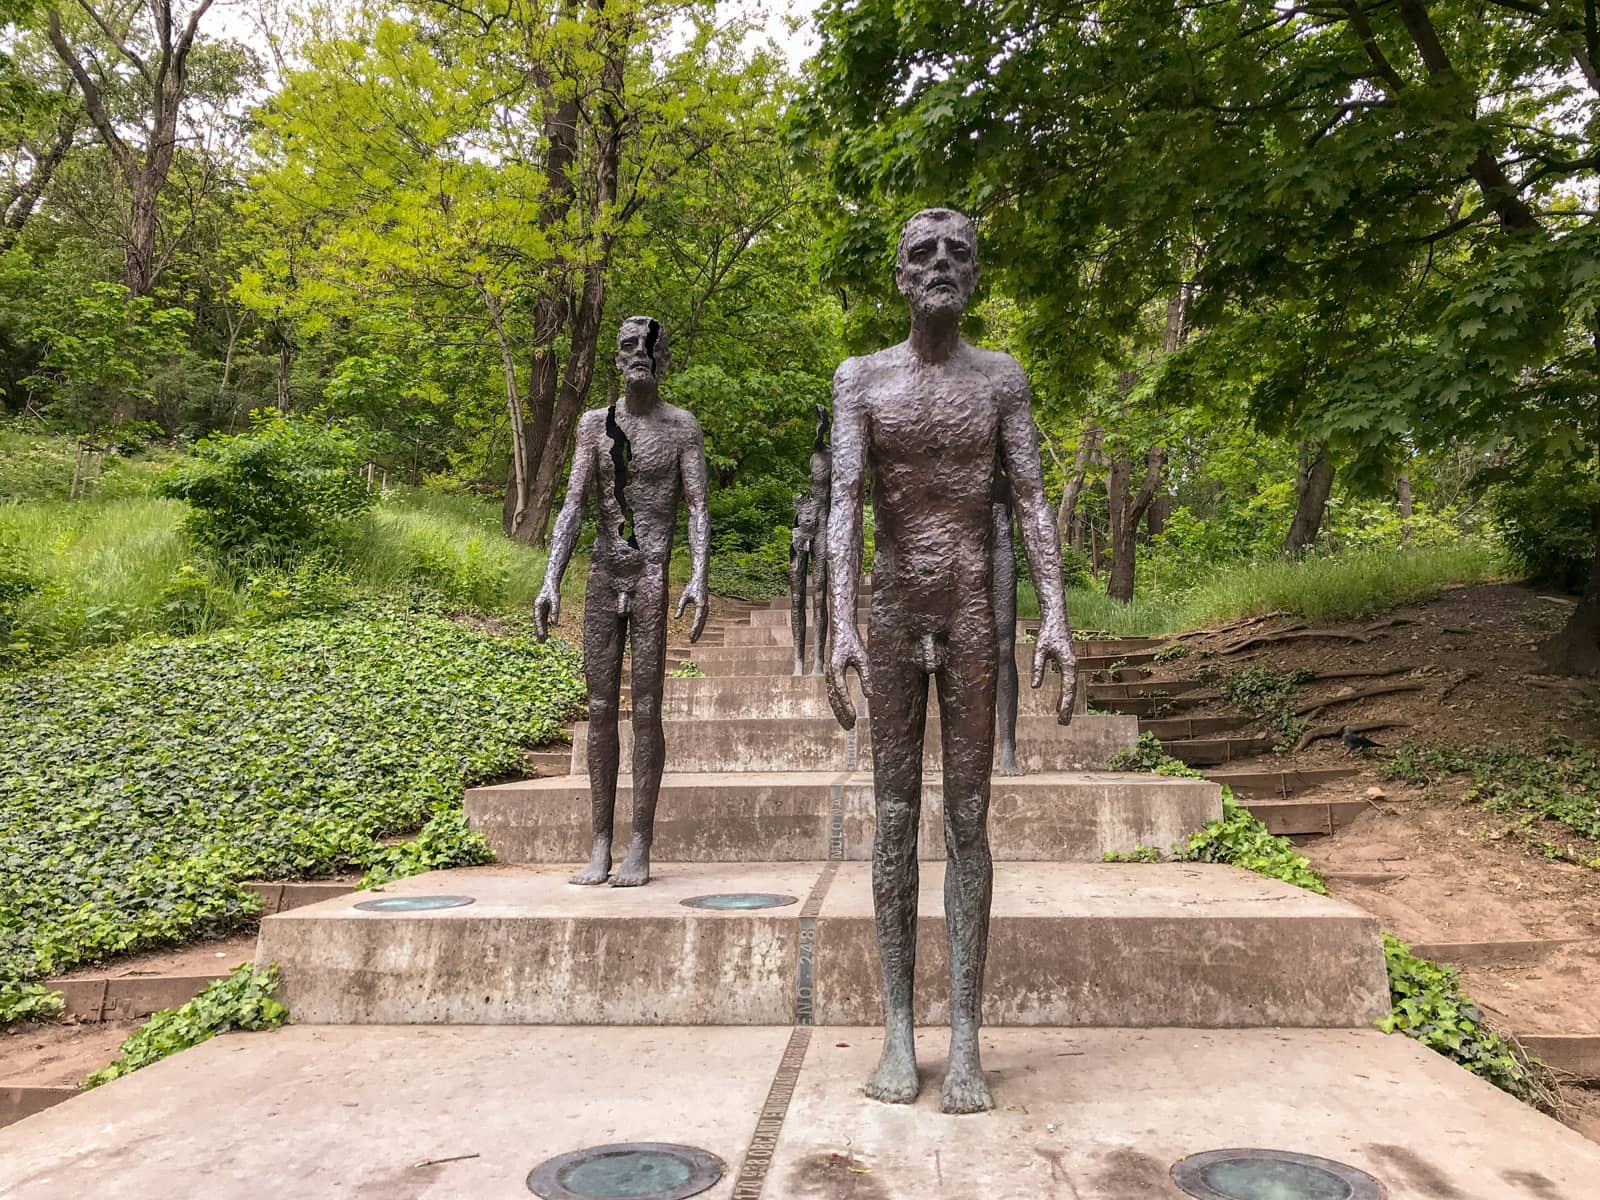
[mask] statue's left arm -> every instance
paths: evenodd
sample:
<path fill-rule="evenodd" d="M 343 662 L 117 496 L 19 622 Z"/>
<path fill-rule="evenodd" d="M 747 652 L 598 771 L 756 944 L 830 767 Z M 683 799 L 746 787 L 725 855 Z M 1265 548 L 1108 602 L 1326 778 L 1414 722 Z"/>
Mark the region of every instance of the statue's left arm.
<path fill-rule="evenodd" d="M 679 461 L 684 496 L 688 512 L 688 536 L 691 560 L 691 577 L 677 605 L 676 615 L 681 617 L 687 605 L 693 603 L 697 611 L 690 632 L 690 642 L 697 642 L 703 631 L 708 615 L 708 584 L 710 529 L 708 506 L 708 488 L 702 429 L 693 416 L 688 416 L 689 430 Z"/>
<path fill-rule="evenodd" d="M 1011 488 L 1014 513 L 1040 607 L 1041 627 L 1035 647 L 1031 687 L 1041 687 L 1046 662 L 1053 660 L 1062 672 L 1062 691 L 1056 711 L 1060 724 L 1070 723 L 1076 691 L 1076 666 L 1065 605 L 1059 539 L 1054 517 L 1044 493 L 1037 432 L 1032 418 L 1027 381 L 1019 365 L 1013 364 L 1002 387 L 1000 431 L 1001 453 Z"/>

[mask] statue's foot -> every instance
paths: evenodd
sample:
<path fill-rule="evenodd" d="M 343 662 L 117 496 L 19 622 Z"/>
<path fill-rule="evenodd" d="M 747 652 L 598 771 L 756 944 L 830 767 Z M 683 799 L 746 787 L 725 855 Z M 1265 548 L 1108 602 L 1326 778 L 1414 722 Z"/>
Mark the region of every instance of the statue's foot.
<path fill-rule="evenodd" d="M 908 1040 L 890 1039 L 885 1045 L 877 1069 L 865 1089 L 867 1097 L 886 1103 L 908 1104 L 914 1101 L 920 1091 L 920 1081 L 914 1053 L 914 1047 Z"/>
<path fill-rule="evenodd" d="M 793 674 L 796 677 L 800 677 L 806 675 L 806 668 L 804 663 L 797 662 L 794 667 Z"/>
<path fill-rule="evenodd" d="M 650 864 L 648 855 L 637 855 L 631 850 L 611 880 L 611 887 L 634 887 L 646 885 L 650 879 Z"/>
<path fill-rule="evenodd" d="M 1010 777 L 1022 776 L 1025 772 L 1016 759 L 1014 750 L 1002 749 L 998 767 L 998 775 Z"/>
<path fill-rule="evenodd" d="M 984 1078 L 980 1063 L 976 1054 L 957 1054 L 953 1052 L 941 1092 L 941 1110 L 948 1114 L 966 1114 L 984 1112 L 994 1107 L 994 1102 Z"/>
<path fill-rule="evenodd" d="M 582 871 L 569 877 L 569 883 L 584 886 L 597 886 L 605 883 L 610 873 L 610 863 L 609 859 L 603 862 L 593 862 Z"/>

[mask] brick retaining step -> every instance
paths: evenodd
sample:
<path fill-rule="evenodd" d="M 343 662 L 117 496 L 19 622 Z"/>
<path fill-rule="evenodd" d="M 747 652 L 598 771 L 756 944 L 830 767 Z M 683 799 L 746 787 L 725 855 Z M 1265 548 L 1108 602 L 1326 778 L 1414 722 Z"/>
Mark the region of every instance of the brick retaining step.
<path fill-rule="evenodd" d="M 659 862 L 722 862 L 868 860 L 876 817 L 870 773 L 686 774 L 673 772 L 664 776 L 655 825 L 654 858 Z M 1220 789 L 1206 781 L 1096 772 L 1040 774 L 992 780 L 989 834 L 996 861 L 1101 861 L 1106 853 L 1147 845 L 1167 847 L 1221 815 Z M 464 799 L 469 825 L 484 834 L 500 863 L 582 863 L 590 849 L 590 791 L 586 777 L 561 779 L 537 779 L 468 790 Z M 924 784 L 918 853 L 926 860 L 942 859 L 945 853 L 941 776 Z M 618 790 L 614 844 L 624 847 L 631 832 L 631 786 L 624 776 Z"/>
<path fill-rule="evenodd" d="M 1271 751 L 1275 743 L 1273 738 L 1265 735 L 1252 737 L 1177 739 L 1162 739 L 1162 746 L 1167 754 L 1191 766 L 1224 764 L 1239 759 L 1252 758 Z"/>
<path fill-rule="evenodd" d="M 1162 740 L 1201 738 L 1231 730 L 1250 723 L 1251 718 L 1242 714 L 1229 716 L 1150 718 L 1139 720 L 1139 733 L 1150 732 Z"/>
<path fill-rule="evenodd" d="M 819 1024 L 874 1025 L 879 1019 L 878 966 L 868 863 L 661 864 L 649 887 L 576 888 L 563 868 L 500 866 L 431 873 L 387 884 L 385 896 L 464 895 L 473 904 L 422 912 L 366 913 L 339 899 L 266 919 L 262 926 L 257 959 L 281 964 L 281 997 L 301 1024 L 783 1024 L 807 1015 Z M 996 869 L 984 1003 L 986 1024 L 1127 1027 L 1365 1027 L 1388 1009 L 1388 989 L 1376 919 L 1352 905 L 1224 866 L 1014 863 Z M 946 934 L 943 925 L 943 863 L 925 863 L 921 870 L 916 996 L 919 1022 L 947 1020 Z M 760 910 L 714 911 L 683 906 L 689 897 L 735 892 L 779 893 L 797 902 Z M 810 986 L 799 976 L 803 943 L 809 948 Z"/>
<path fill-rule="evenodd" d="M 1361 798 L 1345 800 L 1251 799 L 1244 806 L 1265 824 L 1269 832 L 1281 836 L 1318 834 L 1328 835 L 1342 828 L 1364 812 L 1371 811 L 1371 802 Z M 1215 780 L 1209 773 L 1206 778 Z M 1392 798 L 1384 803 L 1394 803 Z"/>
<path fill-rule="evenodd" d="M 666 762 L 678 771 L 848 771 L 871 763 L 871 721 L 863 718 L 849 734 L 831 717 L 783 719 L 743 718 L 665 721 Z M 1052 717 L 1028 715 L 1017 718 L 1017 758 L 1027 771 L 1102 769 L 1113 755 L 1136 740 L 1136 723 L 1131 717 L 1080 714 L 1065 728 Z M 924 768 L 935 772 L 941 769 L 940 724 L 934 712 L 926 723 Z M 571 765 L 572 773 L 586 772 L 588 722 L 574 726 Z M 632 771 L 632 726 L 619 724 L 621 770 Z"/>

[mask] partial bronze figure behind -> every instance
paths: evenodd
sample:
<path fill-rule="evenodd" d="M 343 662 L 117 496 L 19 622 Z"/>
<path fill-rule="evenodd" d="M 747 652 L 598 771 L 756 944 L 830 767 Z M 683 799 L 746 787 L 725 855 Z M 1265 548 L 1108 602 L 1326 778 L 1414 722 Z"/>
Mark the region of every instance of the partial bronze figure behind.
<path fill-rule="evenodd" d="M 796 494 L 794 524 L 791 531 L 790 567 L 791 601 L 791 627 L 794 651 L 794 676 L 804 675 L 806 671 L 806 630 L 807 572 L 809 559 L 811 597 L 814 609 L 812 657 L 817 675 L 826 670 L 827 614 L 827 559 L 825 543 L 830 501 L 831 475 L 831 452 L 826 442 L 830 421 L 828 410 L 819 404 L 816 408 L 816 429 L 810 463 L 810 487 L 808 492 Z"/>
<path fill-rule="evenodd" d="M 1051 660 L 1064 672 L 1058 721 L 1070 721 L 1075 669 L 1063 598 L 1059 543 L 1046 499 L 1026 379 L 1015 359 L 962 342 L 958 326 L 977 281 L 976 242 L 971 221 L 950 209 L 930 209 L 911 218 L 902 230 L 895 278 L 911 309 L 911 336 L 898 346 L 842 364 L 834 380 L 833 485 L 828 537 L 832 643 L 826 684 L 834 711 L 847 729 L 856 721 L 845 673 L 852 666 L 860 673 L 870 708 L 876 815 L 872 886 L 882 972 L 885 1042 L 867 1095 L 888 1102 L 908 1103 L 919 1093 L 912 1011 L 918 883 L 917 843 L 929 674 L 938 687 L 947 855 L 944 900 L 949 942 L 951 1043 L 941 1102 L 944 1112 L 979 1112 L 993 1104 L 980 1064 L 978 1036 L 992 884 L 992 866 L 986 826 L 994 748 L 997 647 L 993 578 L 995 462 L 1004 466 L 1042 613 L 1031 682 L 1037 688 Z M 863 486 L 871 471 L 877 540 L 868 647 L 863 647 L 854 623 L 862 548 Z"/>
<path fill-rule="evenodd" d="M 1016 662 L 1017 600 L 1017 567 L 1012 536 L 1011 488 L 1000 457 L 997 452 L 991 501 L 993 569 L 991 591 L 997 642 L 997 677 L 996 710 L 998 753 L 998 773 L 1003 776 L 1018 776 L 1024 774 L 1016 755 L 1016 726 L 1019 692 L 1019 675 Z"/>
<path fill-rule="evenodd" d="M 580 422 L 566 499 L 554 529 L 545 579 L 535 605 L 535 627 L 540 641 L 559 618 L 561 582 L 581 529 L 586 498 L 593 491 L 598 509 L 597 531 L 585 596 L 583 643 L 589 722 L 587 748 L 592 810 L 592 858 L 587 868 L 570 879 L 574 884 L 599 885 L 611 877 L 613 821 L 619 765 L 618 713 L 624 644 L 630 644 L 632 663 L 633 785 L 632 837 L 625 859 L 610 882 L 617 887 L 648 883 L 653 824 L 665 753 L 661 711 L 667 635 L 668 569 L 680 495 L 688 507 L 691 577 L 676 608 L 680 617 L 688 603 L 697 606 L 689 640 L 698 641 L 707 616 L 709 525 L 703 435 L 692 414 L 659 399 L 659 382 L 669 363 L 667 331 L 652 317 L 630 317 L 619 329 L 616 365 L 626 388 L 621 402 L 585 413 Z"/>

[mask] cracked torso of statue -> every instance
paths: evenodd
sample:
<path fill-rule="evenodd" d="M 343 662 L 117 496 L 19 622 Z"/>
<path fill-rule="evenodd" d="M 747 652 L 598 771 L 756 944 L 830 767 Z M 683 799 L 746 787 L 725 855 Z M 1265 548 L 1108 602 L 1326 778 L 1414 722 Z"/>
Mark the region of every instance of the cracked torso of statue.
<path fill-rule="evenodd" d="M 658 388 L 669 362 L 667 330 L 652 317 L 631 317 L 623 322 L 618 335 L 616 365 L 624 383 L 624 395 L 610 407 L 588 411 L 580 420 L 565 502 L 555 524 L 545 579 L 535 603 L 535 632 L 541 641 L 559 618 L 561 582 L 580 533 L 588 497 L 596 499 L 597 529 L 585 594 L 582 642 L 588 705 L 587 758 L 592 804 L 592 857 L 587 867 L 570 879 L 574 884 L 636 886 L 649 882 L 654 815 L 666 755 L 661 710 L 668 626 L 668 570 L 680 498 L 687 506 L 691 577 L 676 607 L 680 617 L 689 603 L 696 607 L 689 640 L 698 641 L 706 621 L 710 538 L 703 436 L 695 416 L 662 400 Z M 631 650 L 633 759 L 631 838 L 622 865 L 612 874 L 613 823 L 620 756 L 618 725 L 621 673 L 625 647 Z"/>
<path fill-rule="evenodd" d="M 790 597 L 795 676 L 806 674 L 808 567 L 811 602 L 814 611 L 811 654 L 815 673 L 822 674 L 826 668 L 827 616 L 827 581 L 825 543 L 831 487 L 831 453 L 826 443 L 830 422 L 828 410 L 818 404 L 813 448 L 809 464 L 810 486 L 807 492 L 797 494 L 795 500 L 795 519 L 791 531 L 790 562 Z"/>
<path fill-rule="evenodd" d="M 897 346 L 843 363 L 834 379 L 831 507 L 827 535 L 831 622 L 826 688 L 841 725 L 852 728 L 856 716 L 845 673 L 858 671 L 870 710 L 876 815 L 872 881 L 883 993 L 885 1044 L 866 1094 L 884 1102 L 910 1103 L 920 1090 L 913 1031 L 913 991 L 919 870 L 917 850 L 929 677 L 937 688 L 942 746 L 946 847 L 944 899 L 950 958 L 950 1047 L 940 1106 L 949 1113 L 977 1112 L 994 1106 L 980 1063 L 978 1037 L 992 885 L 987 819 L 994 752 L 998 646 L 993 578 L 997 463 L 1002 468 L 1042 613 L 1031 683 L 1040 687 L 1048 663 L 1063 672 L 1058 721 L 1071 721 L 1075 666 L 1064 602 L 1059 540 L 1046 498 L 1026 376 L 1013 357 L 969 345 L 960 338 L 960 321 L 978 280 L 973 223 L 952 209 L 929 209 L 906 221 L 897 253 L 896 283 L 910 305 L 911 335 Z M 862 552 L 864 488 L 870 475 L 876 527 L 876 550 L 867 643 L 863 645 L 854 623 Z"/>

